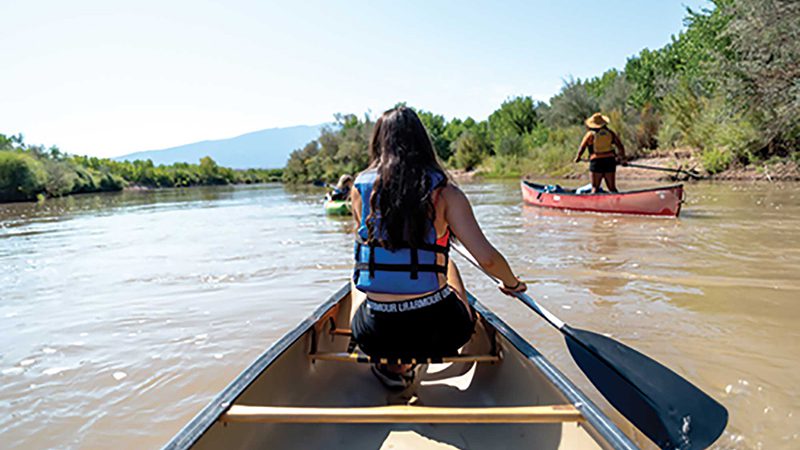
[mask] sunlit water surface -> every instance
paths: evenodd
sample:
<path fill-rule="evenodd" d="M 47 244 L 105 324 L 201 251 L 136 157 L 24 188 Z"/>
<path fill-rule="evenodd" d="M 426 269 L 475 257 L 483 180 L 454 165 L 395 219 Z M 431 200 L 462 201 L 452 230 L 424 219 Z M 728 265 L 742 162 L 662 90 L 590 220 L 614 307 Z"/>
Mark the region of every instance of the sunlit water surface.
<path fill-rule="evenodd" d="M 324 217 L 318 190 L 288 190 L 279 184 L 77 196 L 35 204 L 0 204 L 0 448 L 158 448 L 256 357 L 348 279 L 351 252 L 349 219 Z M 571 325 L 612 335 L 666 364 L 720 400 L 730 411 L 731 421 L 717 448 L 799 448 L 800 426 L 800 202 L 797 184 L 695 184 L 688 186 L 688 202 L 679 220 L 558 212 L 522 206 L 517 183 L 465 184 L 483 228 L 530 285 L 530 293 Z M 501 295 L 475 270 L 464 268 L 469 288 L 592 395 L 598 398 L 566 353 L 560 336 L 524 307 Z"/>

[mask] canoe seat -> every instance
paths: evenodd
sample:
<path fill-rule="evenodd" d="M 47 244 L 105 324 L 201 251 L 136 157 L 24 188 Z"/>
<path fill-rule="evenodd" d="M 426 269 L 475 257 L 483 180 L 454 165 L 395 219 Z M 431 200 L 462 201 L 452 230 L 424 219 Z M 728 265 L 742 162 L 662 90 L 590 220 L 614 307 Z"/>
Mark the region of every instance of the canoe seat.
<path fill-rule="evenodd" d="M 548 423 L 581 422 L 585 420 L 582 414 L 572 405 L 486 407 L 443 407 L 399 405 L 366 407 L 306 407 L 234 405 L 219 418 L 222 422 L 255 423 Z"/>
<path fill-rule="evenodd" d="M 357 352 L 334 352 L 326 353 L 312 353 L 307 356 L 312 360 L 335 361 L 344 362 L 361 363 L 398 364 L 428 364 L 451 363 L 478 362 L 500 362 L 500 356 L 494 355 L 459 355 L 439 357 L 417 358 L 387 358 L 371 357 L 363 353 Z"/>

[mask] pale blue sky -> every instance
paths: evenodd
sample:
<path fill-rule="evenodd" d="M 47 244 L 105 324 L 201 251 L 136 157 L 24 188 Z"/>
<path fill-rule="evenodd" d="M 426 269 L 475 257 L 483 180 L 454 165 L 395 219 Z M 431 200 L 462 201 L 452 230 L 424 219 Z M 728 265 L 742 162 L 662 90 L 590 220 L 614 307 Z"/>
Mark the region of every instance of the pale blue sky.
<path fill-rule="evenodd" d="M 29 143 L 54 144 L 69 152 L 107 156 L 232 136 L 265 128 L 329 122 L 335 112 L 378 112 L 400 101 L 450 117 L 486 118 L 508 96 L 529 95 L 545 101 L 558 91 L 565 77 L 593 77 L 612 67 L 623 67 L 627 58 L 643 48 L 659 48 L 681 29 L 686 6 L 696 7 L 708 4 L 702 0 L 550 1 L 440 1 L 407 0 L 400 2 L 332 1 L 272 2 L 252 0 L 207 1 L 5 0 L 0 3 L 0 133 L 23 133 Z"/>

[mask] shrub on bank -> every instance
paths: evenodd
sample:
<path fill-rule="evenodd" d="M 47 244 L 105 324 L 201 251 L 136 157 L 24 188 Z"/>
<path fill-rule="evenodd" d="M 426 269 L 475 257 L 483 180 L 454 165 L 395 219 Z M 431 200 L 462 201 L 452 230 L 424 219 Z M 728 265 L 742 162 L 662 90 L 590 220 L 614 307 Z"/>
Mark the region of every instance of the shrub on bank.
<path fill-rule="evenodd" d="M 0 151 L 0 201 L 19 201 L 35 199 L 38 194 L 44 191 L 47 180 L 47 175 L 41 163 L 30 155 L 16 151 Z"/>

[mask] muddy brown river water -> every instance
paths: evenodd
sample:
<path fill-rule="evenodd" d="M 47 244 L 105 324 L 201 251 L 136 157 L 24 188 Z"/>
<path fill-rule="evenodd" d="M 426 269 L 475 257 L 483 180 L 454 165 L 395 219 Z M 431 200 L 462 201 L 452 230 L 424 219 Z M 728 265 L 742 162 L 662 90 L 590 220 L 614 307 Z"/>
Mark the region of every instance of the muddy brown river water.
<path fill-rule="evenodd" d="M 351 252 L 349 220 L 323 216 L 319 190 L 289 190 L 278 184 L 76 196 L 34 204 L 0 204 L 0 448 L 159 448 L 268 345 L 294 326 L 348 278 Z M 722 402 L 730 410 L 730 425 L 715 447 L 742 449 L 800 448 L 800 184 L 700 183 L 687 186 L 688 201 L 679 220 L 560 212 L 523 207 L 516 182 L 489 182 L 463 185 L 486 232 L 530 285 L 529 293 L 569 323 L 613 336 L 668 365 Z M 480 274 L 464 266 L 468 287 L 594 397 L 598 396 L 566 354 L 561 337 L 526 308 L 499 294 Z"/>

